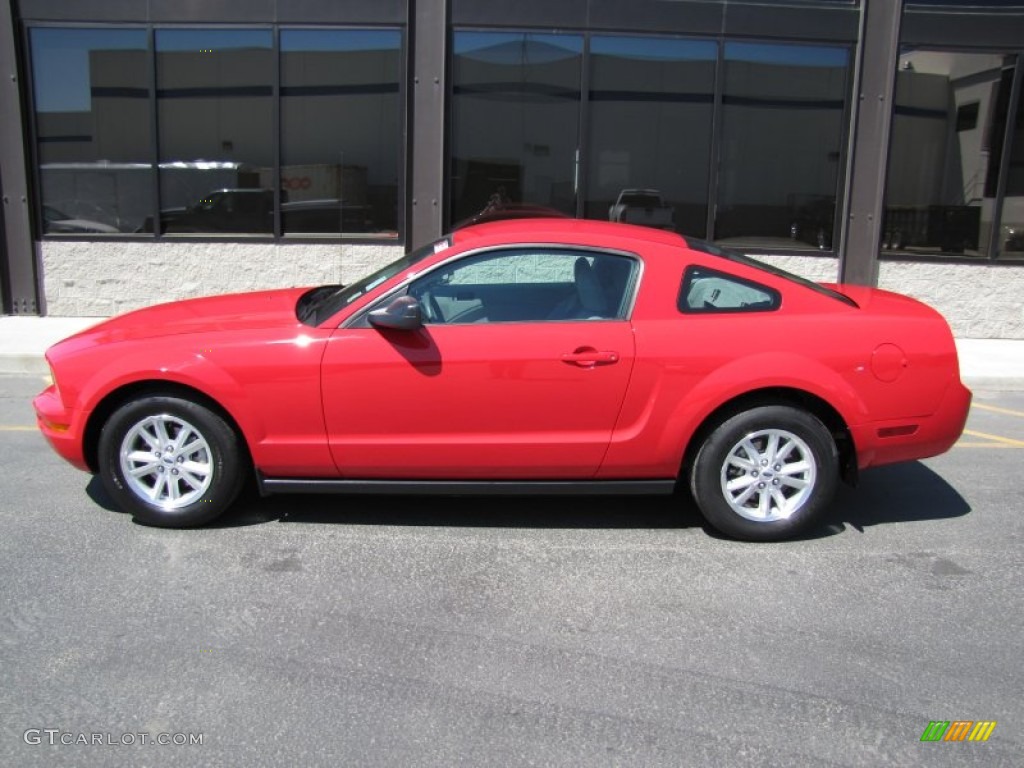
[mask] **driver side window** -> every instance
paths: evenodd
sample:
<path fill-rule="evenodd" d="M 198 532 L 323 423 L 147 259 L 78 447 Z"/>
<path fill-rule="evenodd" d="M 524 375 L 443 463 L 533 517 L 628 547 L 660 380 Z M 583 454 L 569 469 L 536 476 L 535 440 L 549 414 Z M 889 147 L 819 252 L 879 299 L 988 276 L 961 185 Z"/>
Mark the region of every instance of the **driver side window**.
<path fill-rule="evenodd" d="M 429 273 L 411 284 L 408 293 L 419 301 L 426 324 L 465 324 L 469 323 L 604 320 L 625 318 L 637 270 L 636 260 L 624 256 L 577 249 L 513 248 L 487 252 L 468 257 Z"/>

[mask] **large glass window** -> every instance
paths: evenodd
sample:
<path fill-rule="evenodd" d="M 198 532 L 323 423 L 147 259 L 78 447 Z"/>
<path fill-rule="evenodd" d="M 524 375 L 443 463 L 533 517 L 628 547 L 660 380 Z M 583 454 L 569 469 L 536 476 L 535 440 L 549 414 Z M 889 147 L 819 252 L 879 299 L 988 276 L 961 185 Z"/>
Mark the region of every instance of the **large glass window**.
<path fill-rule="evenodd" d="M 74 29 L 38 28 L 30 33 L 37 152 L 42 203 L 42 232 L 63 235 L 132 232 L 139 228 L 152 210 L 152 142 L 149 112 L 148 44 L 145 29 Z"/>
<path fill-rule="evenodd" d="M 450 221 L 458 222 L 489 209 L 525 203 L 553 208 L 571 214 L 576 212 L 580 91 L 583 42 L 581 35 L 457 31 L 454 36 L 451 115 Z"/>
<path fill-rule="evenodd" d="M 803 247 L 832 249 L 842 153 L 848 86 L 849 52 L 846 47 L 744 43 L 726 43 L 725 52 L 721 143 L 714 239 L 743 247 Z"/>
<path fill-rule="evenodd" d="M 700 237 L 706 236 L 708 178 L 710 163 L 715 74 L 718 46 L 715 42 L 660 38 L 595 36 L 590 41 L 589 136 L 585 217 L 646 224 Z"/>
<path fill-rule="evenodd" d="M 161 29 L 156 31 L 158 128 L 160 168 L 161 232 L 186 232 L 273 233 L 274 200 L 274 129 L 273 96 L 274 68 L 273 37 L 270 30 L 212 29 Z"/>
<path fill-rule="evenodd" d="M 833 251 L 850 91 L 850 46 L 840 45 L 784 44 L 701 40 L 647 35 L 592 35 L 582 48 L 582 35 L 457 31 L 454 37 L 449 222 L 455 224 L 499 208 L 543 206 L 574 215 L 647 225 L 755 249 L 777 248 Z M 578 82 L 582 73 L 587 89 L 581 101 Z"/>
<path fill-rule="evenodd" d="M 1024 259 L 1024 96 L 1018 96 L 1015 119 L 1007 168 L 1005 195 L 1001 210 L 1001 236 L 998 246 L 997 255 L 1002 258 Z M 1004 113 L 1009 114 L 1008 109 L 1004 107 Z M 1007 96 L 1007 108 L 1009 100 Z"/>
<path fill-rule="evenodd" d="M 886 190 L 883 251 L 911 254 L 944 254 L 969 257 L 987 257 L 990 250 L 1009 94 L 1014 72 L 1003 55 L 906 49 L 901 55 L 897 78 Z"/>
<path fill-rule="evenodd" d="M 285 233 L 380 233 L 397 237 L 401 148 L 401 34 L 396 30 L 281 30 L 281 149 L 282 227 Z"/>

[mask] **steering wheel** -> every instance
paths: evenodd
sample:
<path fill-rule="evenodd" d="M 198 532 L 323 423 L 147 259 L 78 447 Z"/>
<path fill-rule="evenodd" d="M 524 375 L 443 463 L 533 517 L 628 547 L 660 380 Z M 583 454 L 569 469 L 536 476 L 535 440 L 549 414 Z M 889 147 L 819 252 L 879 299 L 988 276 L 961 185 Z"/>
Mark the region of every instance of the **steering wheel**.
<path fill-rule="evenodd" d="M 440 305 L 430 291 L 429 283 L 420 290 L 410 290 L 409 294 L 419 301 L 426 322 L 431 323 L 444 323 L 445 321 Z"/>

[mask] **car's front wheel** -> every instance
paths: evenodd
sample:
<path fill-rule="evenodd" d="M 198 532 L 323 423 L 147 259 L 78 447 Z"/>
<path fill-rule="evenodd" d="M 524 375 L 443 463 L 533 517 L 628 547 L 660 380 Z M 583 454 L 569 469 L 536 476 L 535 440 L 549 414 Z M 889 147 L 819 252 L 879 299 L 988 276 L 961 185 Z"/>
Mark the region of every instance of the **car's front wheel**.
<path fill-rule="evenodd" d="M 105 487 L 116 503 L 145 524 L 164 527 L 190 527 L 205 524 L 220 515 L 238 495 L 244 476 L 243 454 L 237 433 L 220 415 L 198 403 L 172 396 L 147 396 L 125 403 L 113 413 L 101 430 L 98 453 L 100 474 Z"/>
<path fill-rule="evenodd" d="M 731 416 L 714 427 L 701 446 L 692 467 L 689 480 L 693 496 L 706 519 L 713 527 L 735 538 L 758 541 L 774 541 L 794 536 L 806 530 L 832 500 L 838 484 L 838 457 L 835 443 L 826 427 L 814 415 L 790 406 L 774 405 L 757 407 Z"/>

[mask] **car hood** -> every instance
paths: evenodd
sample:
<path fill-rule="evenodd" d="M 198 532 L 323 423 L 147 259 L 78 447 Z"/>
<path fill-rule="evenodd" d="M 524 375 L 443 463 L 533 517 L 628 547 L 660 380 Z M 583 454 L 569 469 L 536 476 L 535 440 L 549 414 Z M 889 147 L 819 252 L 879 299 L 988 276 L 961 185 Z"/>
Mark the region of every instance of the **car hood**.
<path fill-rule="evenodd" d="M 292 326 L 299 324 L 295 311 L 297 301 L 309 288 L 291 288 L 240 294 L 233 294 L 173 302 L 130 312 L 100 323 L 62 342 L 81 341 L 100 343 L 163 337 L 182 334 Z"/>

